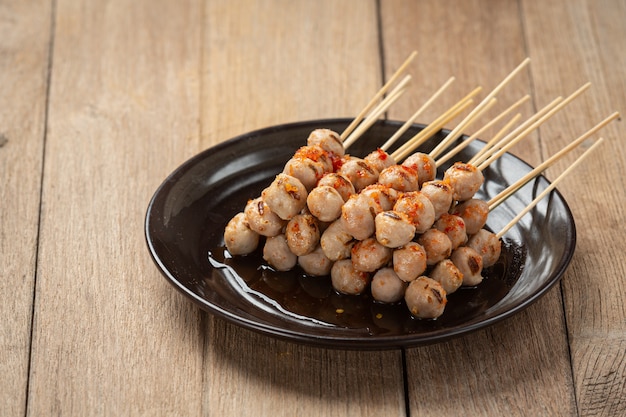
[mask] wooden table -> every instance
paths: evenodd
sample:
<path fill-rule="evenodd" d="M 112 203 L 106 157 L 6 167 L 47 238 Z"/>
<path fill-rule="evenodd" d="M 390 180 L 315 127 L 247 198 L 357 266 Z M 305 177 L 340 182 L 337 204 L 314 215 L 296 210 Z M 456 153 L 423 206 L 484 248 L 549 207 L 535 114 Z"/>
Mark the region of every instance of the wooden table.
<path fill-rule="evenodd" d="M 626 414 L 626 270 L 623 207 L 626 202 L 624 122 L 613 122 L 598 135 L 608 139 L 599 151 L 559 187 L 572 209 L 578 229 L 577 249 L 562 282 L 524 312 L 489 328 L 445 343 L 402 350 L 364 352 L 321 349 L 280 341 L 245 330 L 204 313 L 171 288 L 152 263 L 144 242 L 143 223 L 148 200 L 166 175 L 191 156 L 233 136 L 270 125 L 321 118 L 353 117 L 413 49 L 420 53 L 409 69 L 415 79 L 411 91 L 388 112 L 389 119 L 406 120 L 425 98 L 453 74 L 457 79 L 446 96 L 431 107 L 419 121 L 427 122 L 477 84 L 487 91 L 528 55 L 532 64 L 499 95 L 504 104 L 530 93 L 533 100 L 522 109 L 525 119 L 559 94 L 565 96 L 589 80 L 593 87 L 512 151 L 535 166 L 608 115 L 626 107 L 626 4 L 623 0 L 415 1 L 307 1 L 1 0 L 0 7 L 0 309 L 3 319 L 0 336 L 0 416 L 256 415 L 569 416 L 617 416 Z M 552 178 L 573 160 L 567 158 L 545 174 Z"/>

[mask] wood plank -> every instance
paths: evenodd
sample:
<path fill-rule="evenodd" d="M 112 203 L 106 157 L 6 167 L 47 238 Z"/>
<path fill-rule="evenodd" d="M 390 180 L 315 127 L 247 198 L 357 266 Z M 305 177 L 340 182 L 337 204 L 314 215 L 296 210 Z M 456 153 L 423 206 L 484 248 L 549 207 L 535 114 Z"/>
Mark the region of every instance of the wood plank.
<path fill-rule="evenodd" d="M 578 169 L 574 177 L 564 182 L 560 188 L 570 204 L 578 226 L 578 244 L 572 264 L 562 283 L 564 296 L 578 406 L 581 415 L 622 415 L 626 413 L 626 392 L 622 381 L 626 380 L 626 361 L 623 354 L 626 338 L 626 304 L 623 297 L 626 287 L 623 277 L 626 270 L 626 243 L 623 238 L 623 205 L 626 200 L 626 183 L 621 173 L 626 162 L 626 152 L 623 147 L 626 128 L 621 122 L 612 124 L 597 135 L 608 139 L 596 154 Z M 546 126 L 542 145 L 546 152 L 551 152 L 616 110 L 623 112 L 626 107 L 625 87 L 626 71 L 626 54 L 622 48 L 626 34 L 626 1 L 561 1 L 555 2 L 523 1 L 530 51 L 539 57 L 534 67 L 537 91 L 546 91 L 559 84 L 574 89 L 573 83 L 592 82 L 591 90 L 553 125 Z M 561 171 L 572 159 L 567 159 L 550 171 L 551 176 Z"/>
<path fill-rule="evenodd" d="M 460 339 L 424 348 L 407 350 L 407 368 L 410 410 L 421 415 L 572 415 L 576 413 L 565 328 L 561 311 L 560 292 L 556 289 L 526 311 L 495 326 Z M 458 77 L 450 94 L 459 97 L 479 84 L 488 92 L 526 57 L 522 20 L 516 2 L 493 2 L 487 7 L 480 1 L 435 2 L 397 2 L 381 2 L 385 55 L 393 59 L 407 49 L 415 48 L 421 52 L 421 58 L 416 66 L 421 75 L 417 77 L 424 85 L 424 90 L 432 91 L 452 74 Z M 524 118 L 556 96 L 548 93 L 534 94 L 529 77 L 529 71 L 524 71 L 499 96 L 498 108 L 502 109 L 525 94 L 533 94 L 533 109 L 529 106 L 524 108 Z M 536 132 L 511 151 L 532 164 L 537 164 L 541 159 Z M 396 107 L 391 117 L 404 118 L 411 110 Z M 433 107 L 433 115 L 441 111 L 447 104 Z"/>
<path fill-rule="evenodd" d="M 218 1 L 207 3 L 203 89 L 203 139 L 207 145 L 259 127 L 288 122 L 321 118 L 355 116 L 381 85 L 375 2 L 336 2 L 276 1 L 259 3 Z M 295 345 L 261 336 L 215 319 L 210 319 L 206 356 L 204 413 L 227 416 L 254 415 L 290 416 L 295 415 L 363 416 L 402 415 L 404 410 L 401 352 L 356 352 L 327 350 Z M 214 47 L 229 42 L 230 48 Z"/>
<path fill-rule="evenodd" d="M 59 0 L 57 4 L 53 70 L 49 107 L 49 120 L 43 191 L 43 201 L 28 415 L 196 415 L 201 406 L 201 386 L 204 336 L 200 324 L 200 314 L 172 290 L 155 268 L 147 252 L 143 235 L 144 214 L 150 197 L 163 178 L 186 157 L 199 151 L 199 83 L 201 16 L 201 2 L 193 0 L 179 2 L 120 0 L 105 2 Z"/>
<path fill-rule="evenodd" d="M 17 1 L 3 1 L 0 5 L 0 84 L 2 92 L 0 98 L 0 243 L 0 315 L 4 318 L 0 331 L 0 416 L 24 415 L 26 398 L 35 271 L 44 133 L 51 13 L 49 0 L 27 2 Z"/>

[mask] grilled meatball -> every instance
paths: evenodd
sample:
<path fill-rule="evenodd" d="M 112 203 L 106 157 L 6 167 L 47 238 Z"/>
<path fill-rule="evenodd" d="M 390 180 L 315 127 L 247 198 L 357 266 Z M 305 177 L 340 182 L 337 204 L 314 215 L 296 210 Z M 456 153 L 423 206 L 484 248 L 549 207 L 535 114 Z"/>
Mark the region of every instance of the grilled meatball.
<path fill-rule="evenodd" d="M 450 259 L 445 259 L 436 264 L 436 265 L 430 273 L 430 277 L 441 284 L 448 295 L 456 291 L 463 283 L 463 274 Z"/>
<path fill-rule="evenodd" d="M 334 188 L 341 196 L 345 203 L 348 199 L 348 198 L 356 193 L 354 187 L 348 178 L 338 173 L 328 173 L 321 178 L 318 183 L 318 186 L 330 186 Z"/>
<path fill-rule="evenodd" d="M 251 253 L 257 248 L 259 241 L 259 234 L 255 232 L 251 229 L 244 213 L 238 213 L 230 220 L 225 228 L 224 236 L 224 240 L 227 250 L 233 255 L 245 255 Z"/>
<path fill-rule="evenodd" d="M 372 238 L 369 238 L 362 241 L 358 241 L 352 248 L 351 253 L 351 258 L 354 268 L 357 270 L 365 272 L 373 272 L 387 264 L 391 260 L 392 254 L 392 250 L 378 243 L 376 239 Z"/>
<path fill-rule="evenodd" d="M 285 236 L 290 250 L 297 256 L 305 255 L 313 251 L 319 243 L 320 237 L 320 233 L 317 222 L 314 216 L 310 214 L 300 214 L 293 217 L 288 223 L 286 227 Z"/>
<path fill-rule="evenodd" d="M 396 190 L 404 192 L 413 191 L 418 191 L 419 189 L 418 175 L 417 171 L 411 167 L 400 165 L 393 165 L 381 171 L 378 179 L 378 183 L 392 188 Z"/>
<path fill-rule="evenodd" d="M 329 274 L 333 263 L 324 253 L 320 245 L 318 245 L 313 251 L 307 254 L 299 256 L 297 262 L 300 266 L 308 275 L 315 276 L 324 276 Z"/>
<path fill-rule="evenodd" d="M 469 247 L 461 247 L 452 252 L 450 259 L 457 267 L 463 275 L 463 286 L 474 286 L 480 284 L 483 279 L 482 274 L 483 264 L 481 255 L 473 249 Z"/>
<path fill-rule="evenodd" d="M 312 215 L 324 222 L 330 222 L 336 220 L 341 214 L 341 212 L 344 201 L 342 197 L 336 189 L 330 186 L 318 186 L 309 192 L 307 199 L 307 206 Z"/>
<path fill-rule="evenodd" d="M 346 231 L 343 220 L 340 218 L 333 222 L 332 222 L 322 234 L 320 240 L 320 244 L 326 257 L 333 261 L 349 258 L 354 241 L 352 235 Z"/>
<path fill-rule="evenodd" d="M 435 212 L 435 218 L 438 219 L 443 214 L 449 211 L 453 201 L 453 189 L 448 183 L 441 180 L 434 180 L 423 183 L 420 192 L 426 196 L 432 202 Z"/>
<path fill-rule="evenodd" d="M 316 129 L 311 132 L 307 140 L 307 146 L 315 145 L 319 146 L 326 151 L 335 155 L 339 157 L 343 156 L 345 151 L 344 147 L 339 135 L 335 132 L 331 130 L 327 129 Z"/>
<path fill-rule="evenodd" d="M 434 228 L 435 228 L 445 233 L 451 241 L 452 251 L 461 245 L 466 243 L 467 239 L 467 235 L 464 220 L 458 216 L 450 214 L 443 214 L 434 224 Z"/>
<path fill-rule="evenodd" d="M 479 199 L 470 199 L 454 207 L 450 212 L 464 219 L 467 234 L 471 236 L 476 233 L 484 227 L 487 221 L 489 210 L 488 204 L 484 201 Z"/>
<path fill-rule="evenodd" d="M 396 163 L 393 157 L 382 149 L 379 148 L 367 155 L 364 160 L 369 163 L 380 172 L 382 172 L 386 168 L 396 164 Z"/>
<path fill-rule="evenodd" d="M 416 228 L 416 233 L 423 233 L 432 227 L 435 220 L 435 213 L 433 205 L 427 197 L 419 192 L 415 191 L 405 193 L 400 196 L 393 208 L 394 211 L 406 214 Z"/>
<path fill-rule="evenodd" d="M 483 268 L 486 268 L 495 264 L 499 259 L 501 252 L 501 240 L 493 233 L 485 229 L 481 229 L 469 238 L 466 246 L 467 246 L 473 249 L 482 256 L 483 262 Z"/>
<path fill-rule="evenodd" d="M 299 213 L 306 205 L 306 201 L 308 194 L 305 187 L 297 178 L 282 173 L 277 175 L 271 185 L 262 192 L 262 197 L 264 201 L 274 213 L 284 220 L 289 220 Z"/>
<path fill-rule="evenodd" d="M 417 241 L 424 249 L 427 255 L 427 265 L 434 265 L 440 261 L 449 257 L 451 253 L 451 249 L 452 245 L 450 240 L 446 234 L 436 229 L 430 229 L 419 237 Z"/>
<path fill-rule="evenodd" d="M 263 249 L 263 258 L 267 261 L 270 266 L 279 271 L 287 271 L 292 269 L 297 263 L 297 256 L 291 252 L 287 243 L 286 235 L 280 235 L 267 238 L 266 242 Z"/>
<path fill-rule="evenodd" d="M 412 315 L 417 318 L 428 319 L 433 319 L 442 315 L 444 311 L 447 300 L 446 292 L 438 282 L 425 276 L 421 276 L 409 284 L 405 293 L 405 301 Z"/>
<path fill-rule="evenodd" d="M 415 227 L 409 218 L 406 214 L 393 211 L 385 211 L 376 215 L 375 220 L 375 233 L 377 241 L 383 245 L 390 248 L 397 248 L 410 242 L 413 238 L 415 234 Z"/>
<path fill-rule="evenodd" d="M 355 194 L 343 205 L 341 218 L 342 218 L 346 229 L 356 240 L 363 240 L 373 235 L 375 231 L 375 216 L 379 213 L 383 211 L 380 201 L 368 195 L 360 194 Z"/>
<path fill-rule="evenodd" d="M 358 192 L 369 185 L 374 184 L 378 180 L 379 172 L 378 170 L 365 160 L 354 157 L 346 158 L 345 156 L 341 167 L 338 172 L 348 178 L 353 185 L 356 191 Z"/>
<path fill-rule="evenodd" d="M 262 199 L 261 196 L 257 198 L 249 201 L 245 207 L 244 212 L 250 228 L 257 233 L 261 235 L 270 237 L 275 236 L 281 233 L 283 228 L 286 224 L 286 222 L 276 215 Z"/>
<path fill-rule="evenodd" d="M 340 293 L 350 295 L 357 295 L 362 293 L 370 282 L 370 275 L 369 273 L 356 270 L 349 259 L 344 259 L 334 263 L 331 269 L 331 280 L 333 288 Z"/>
<path fill-rule="evenodd" d="M 436 176 L 437 170 L 435 161 L 427 154 L 419 152 L 416 152 L 405 159 L 402 165 L 413 168 L 417 171 L 418 175 L 418 183 L 421 188 L 423 183 L 434 180 Z"/>
<path fill-rule="evenodd" d="M 311 191 L 325 172 L 323 164 L 309 159 L 297 158 L 293 157 L 287 162 L 283 170 L 283 173 L 296 178 L 304 185 L 307 191 Z"/>
<path fill-rule="evenodd" d="M 404 295 L 407 285 L 408 284 L 399 278 L 392 268 L 382 268 L 375 273 L 371 282 L 371 292 L 374 300 L 384 303 L 394 303 L 400 301 Z"/>
<path fill-rule="evenodd" d="M 393 268 L 399 278 L 404 281 L 409 282 L 414 280 L 425 272 L 427 267 L 427 254 L 424 248 L 419 244 L 415 242 L 410 242 L 402 247 L 394 250 L 392 257 Z"/>
<path fill-rule="evenodd" d="M 452 187 L 454 191 L 454 199 L 460 201 L 465 201 L 471 199 L 482 185 L 484 181 L 484 177 L 481 171 L 474 166 L 473 165 L 460 162 L 456 162 L 444 172 L 444 181 L 447 181 Z"/>

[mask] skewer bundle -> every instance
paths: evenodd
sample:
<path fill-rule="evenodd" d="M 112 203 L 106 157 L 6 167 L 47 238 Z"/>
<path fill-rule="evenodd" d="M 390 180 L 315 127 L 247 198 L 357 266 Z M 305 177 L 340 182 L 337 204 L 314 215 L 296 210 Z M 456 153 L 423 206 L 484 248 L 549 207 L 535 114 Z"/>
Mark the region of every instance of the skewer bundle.
<path fill-rule="evenodd" d="M 369 288 L 375 301 L 395 304 L 403 299 L 412 315 L 419 318 L 436 318 L 443 313 L 448 295 L 462 286 L 476 286 L 482 281 L 482 270 L 496 262 L 500 255 L 501 237 L 560 181 L 560 177 L 508 225 L 496 234 L 484 229 L 488 213 L 546 168 L 618 116 L 613 114 L 540 166 L 488 202 L 473 198 L 483 182 L 482 170 L 588 88 L 588 83 L 566 99 L 558 98 L 507 134 L 521 116 L 516 114 L 470 161 L 455 163 L 447 169 L 442 180 L 435 180 L 437 169 L 481 134 L 505 118 L 530 97 L 522 98 L 442 157 L 438 158 L 476 118 L 494 106 L 499 92 L 529 61 L 524 61 L 492 91 L 428 154 L 415 151 L 427 140 L 471 106 L 481 87 L 476 88 L 390 155 L 386 152 L 414 121 L 455 79 L 450 79 L 386 142 L 363 159 L 351 157 L 344 152 L 406 91 L 411 76 L 405 76 L 380 104 L 376 105 L 413 58 L 413 53 L 341 135 L 323 128 L 313 131 L 303 146 L 258 198 L 249 201 L 242 213 L 238 213 L 225 227 L 224 243 L 232 255 L 245 255 L 254 251 L 263 240 L 263 256 L 270 266 L 281 272 L 299 265 L 309 275 L 330 276 L 335 290 L 344 294 L 359 295 Z M 601 143 L 601 139 L 580 158 L 585 157 Z M 578 162 L 562 174 L 567 174 Z"/>

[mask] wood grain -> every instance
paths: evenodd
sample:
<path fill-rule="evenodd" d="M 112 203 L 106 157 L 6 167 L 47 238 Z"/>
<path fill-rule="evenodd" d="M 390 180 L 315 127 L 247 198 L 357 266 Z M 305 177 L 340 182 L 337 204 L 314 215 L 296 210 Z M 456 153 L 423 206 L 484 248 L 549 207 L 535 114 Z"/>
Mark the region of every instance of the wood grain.
<path fill-rule="evenodd" d="M 382 84 L 378 54 L 377 29 L 374 2 L 300 2 L 280 1 L 266 2 L 262 5 L 243 1 L 218 1 L 207 4 L 203 76 L 203 138 L 209 144 L 259 127 L 294 121 L 351 116 L 355 116 Z M 315 349 L 262 337 L 215 319 L 209 319 L 209 340 L 206 347 L 204 413 L 228 416 L 251 415 L 298 416 L 362 416 L 399 415 L 405 411 L 400 351 L 364 353 Z M 213 47 L 226 42 L 233 47 L 227 49 Z"/>
<path fill-rule="evenodd" d="M 626 414 L 626 392 L 620 382 L 626 380 L 626 362 L 623 351 L 626 340 L 626 307 L 622 298 L 626 288 L 623 277 L 626 270 L 626 243 L 623 238 L 623 205 L 626 200 L 626 184 L 621 174 L 626 156 L 623 145 L 626 132 L 623 121 L 608 126 L 595 136 L 608 139 L 596 154 L 560 187 L 571 206 L 578 225 L 578 245 L 572 264 L 562 283 L 572 358 L 572 365 L 579 411 L 583 415 L 605 416 Z M 592 82 L 592 89 L 552 123 L 542 129 L 542 147 L 550 154 L 615 110 L 626 110 L 623 70 L 626 58 L 615 40 L 626 37 L 626 2 L 551 2 L 549 6 L 526 0 L 523 5 L 527 29 L 529 50 L 538 57 L 535 67 L 535 88 L 542 93 L 555 87 L 574 89 L 573 83 Z M 568 158 L 547 173 L 554 176 L 573 160 Z"/>
<path fill-rule="evenodd" d="M 0 4 L 0 202 L 0 291 L 0 316 L 4 318 L 0 331 L 0 416 L 25 415 L 27 384 L 35 271 L 44 133 L 51 15 L 49 1 L 5 1 Z"/>
<path fill-rule="evenodd" d="M 469 415 L 573 415 L 576 410 L 571 378 L 566 335 L 558 289 L 525 312 L 509 319 L 504 323 L 461 339 L 435 346 L 407 351 L 407 368 L 410 408 L 424 415 L 442 416 Z M 517 5 L 512 2 L 491 2 L 488 7 L 481 7 L 484 3 L 472 1 L 448 3 L 455 13 L 442 9 L 437 1 L 427 2 L 384 2 L 382 10 L 385 49 L 391 55 L 409 47 L 427 51 L 427 55 L 417 66 L 424 75 L 417 78 L 424 81 L 446 74 L 458 76 L 453 93 L 460 96 L 479 84 L 488 92 L 526 57 L 524 33 Z M 541 107 L 555 96 L 535 93 L 527 70 L 513 80 L 498 96 L 500 110 L 527 93 L 532 95 L 535 109 Z M 537 164 L 541 159 L 538 143 L 538 136 L 535 132 L 511 151 L 530 163 Z M 524 117 L 528 117 L 534 109 L 524 108 Z M 552 403 L 551 398 L 559 398 L 558 403 Z"/>
<path fill-rule="evenodd" d="M 174 293 L 155 268 L 144 245 L 143 218 L 149 199 L 163 177 L 188 155 L 198 151 L 199 124 L 200 2 L 111 1 L 107 2 L 57 1 L 53 75 L 50 94 L 48 137 L 43 189 L 42 216 L 28 415 L 193 415 L 200 409 L 203 343 L 199 312 Z"/>

